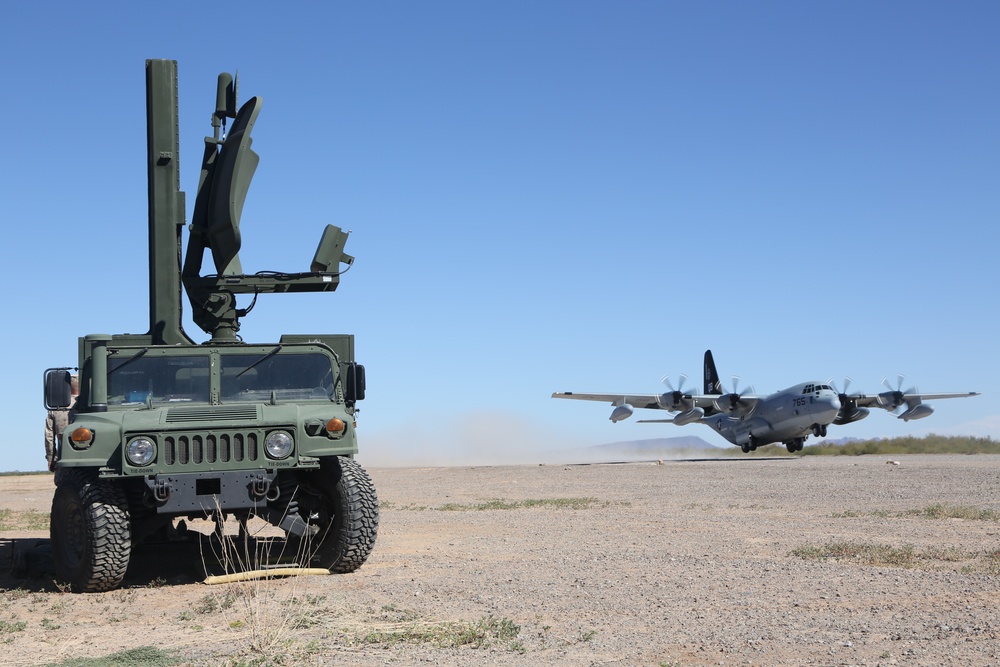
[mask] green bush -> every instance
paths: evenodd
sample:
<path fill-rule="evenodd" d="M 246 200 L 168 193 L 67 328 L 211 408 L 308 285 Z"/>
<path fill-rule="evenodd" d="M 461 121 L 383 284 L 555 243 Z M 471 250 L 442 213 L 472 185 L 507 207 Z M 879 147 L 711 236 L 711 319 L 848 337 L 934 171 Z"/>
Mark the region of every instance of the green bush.
<path fill-rule="evenodd" d="M 800 454 L 804 455 L 844 455 L 848 456 L 869 455 L 936 454 L 1000 454 L 1000 442 L 989 437 L 945 436 L 931 434 L 921 438 L 907 436 L 888 439 L 875 439 L 839 444 L 824 442 L 814 445 L 806 446 Z"/>

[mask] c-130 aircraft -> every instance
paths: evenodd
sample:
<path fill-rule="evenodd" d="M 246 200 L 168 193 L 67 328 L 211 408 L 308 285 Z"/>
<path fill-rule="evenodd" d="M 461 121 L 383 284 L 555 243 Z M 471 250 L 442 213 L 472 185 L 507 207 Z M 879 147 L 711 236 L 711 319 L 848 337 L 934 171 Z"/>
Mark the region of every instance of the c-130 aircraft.
<path fill-rule="evenodd" d="M 895 390 L 883 379 L 887 391 L 872 395 L 847 392 L 847 384 L 841 393 L 829 382 L 804 382 L 769 395 L 738 392 L 735 378 L 732 392 L 724 393 L 711 351 L 706 350 L 704 360 L 704 393 L 700 395 L 686 393 L 683 388 L 684 375 L 676 390 L 664 379 L 669 391 L 659 394 L 601 394 L 566 392 L 552 393 L 553 398 L 611 402 L 614 408 L 609 420 L 617 422 L 631 417 L 635 408 L 659 409 L 678 414 L 671 419 L 643 419 L 638 423 L 706 424 L 731 443 L 748 452 L 768 444 L 780 442 L 791 452 L 801 451 L 808 436 L 826 437 L 828 424 L 843 425 L 865 418 L 873 407 L 881 408 L 906 421 L 925 418 L 933 412 L 933 407 L 921 401 L 976 396 L 980 392 L 920 394 L 912 390 L 901 391 L 902 375 Z"/>

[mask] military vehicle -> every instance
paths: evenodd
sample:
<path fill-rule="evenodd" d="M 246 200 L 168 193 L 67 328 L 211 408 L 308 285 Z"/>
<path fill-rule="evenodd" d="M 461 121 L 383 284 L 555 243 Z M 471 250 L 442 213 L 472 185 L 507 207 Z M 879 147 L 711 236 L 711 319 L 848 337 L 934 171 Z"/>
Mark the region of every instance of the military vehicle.
<path fill-rule="evenodd" d="M 181 262 L 182 231 L 185 225 L 185 195 L 179 188 L 179 146 L 176 60 L 147 60 L 146 81 L 149 220 L 149 331 L 144 334 L 89 334 L 79 339 L 79 395 L 72 404 L 69 367 L 47 369 L 43 378 L 46 409 L 71 409 L 71 421 L 58 445 L 51 522 L 52 554 L 57 576 L 77 592 L 107 591 L 121 585 L 134 547 L 160 539 L 176 539 L 190 520 L 212 518 L 219 533 L 227 518 L 237 518 L 242 530 L 252 517 L 261 517 L 281 529 L 282 541 L 297 544 L 298 564 L 346 574 L 362 566 L 375 544 L 379 507 L 371 478 L 357 462 L 356 413 L 365 393 L 365 367 L 355 362 L 352 334 L 282 335 L 277 343 L 248 344 L 239 336 L 240 323 L 262 293 L 334 291 L 353 258 L 343 252 L 348 233 L 328 224 L 307 273 L 243 272 L 238 254 L 241 245 L 240 216 L 259 157 L 251 148 L 251 132 L 261 108 L 261 97 L 254 97 L 237 109 L 237 79 L 221 73 L 212 118 L 213 136 L 207 137 L 183 266 Z M 182 286 L 188 297 L 194 322 L 212 337 L 199 345 L 182 329 Z M 215 266 L 201 275 L 205 250 L 210 251 Z M 253 295 L 249 307 L 237 308 L 236 295 Z"/>

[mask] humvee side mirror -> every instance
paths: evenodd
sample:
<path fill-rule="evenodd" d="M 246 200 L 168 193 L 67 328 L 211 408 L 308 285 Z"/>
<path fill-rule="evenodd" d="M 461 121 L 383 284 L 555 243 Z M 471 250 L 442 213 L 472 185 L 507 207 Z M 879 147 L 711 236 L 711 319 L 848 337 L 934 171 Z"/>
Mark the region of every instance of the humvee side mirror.
<path fill-rule="evenodd" d="M 350 361 L 347 365 L 344 392 L 345 402 L 352 406 L 356 401 L 365 399 L 365 391 L 366 387 L 364 366 Z"/>
<path fill-rule="evenodd" d="M 54 368 L 45 370 L 44 379 L 44 395 L 45 409 L 50 410 L 66 409 L 70 406 L 72 397 L 70 372 L 64 368 Z"/>

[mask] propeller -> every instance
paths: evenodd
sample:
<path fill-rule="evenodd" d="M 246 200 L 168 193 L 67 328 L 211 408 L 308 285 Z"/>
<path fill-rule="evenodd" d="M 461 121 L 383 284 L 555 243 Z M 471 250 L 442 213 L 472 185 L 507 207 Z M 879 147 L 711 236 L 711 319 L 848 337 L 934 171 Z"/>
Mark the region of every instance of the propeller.
<path fill-rule="evenodd" d="M 682 410 L 688 407 L 684 399 L 691 399 L 691 394 L 683 388 L 689 376 L 682 373 L 679 377 L 679 382 L 676 390 L 668 376 L 664 375 L 661 379 L 661 383 L 665 385 L 669 391 L 665 393 L 657 395 L 657 402 L 662 409 L 673 410 Z"/>
<path fill-rule="evenodd" d="M 861 420 L 869 415 L 869 410 L 865 408 L 859 408 L 857 404 L 857 397 L 852 397 L 849 393 L 849 387 L 853 379 L 846 375 L 843 386 L 843 391 L 840 390 L 831 378 L 828 382 L 838 394 L 841 406 L 837 416 L 832 423 L 838 425 L 842 425 Z"/>
<path fill-rule="evenodd" d="M 828 381 L 828 384 L 838 393 L 838 397 L 843 407 L 847 407 L 856 405 L 856 401 L 850 399 L 849 388 L 853 380 L 850 376 L 845 376 L 842 392 L 831 377 Z"/>
<path fill-rule="evenodd" d="M 880 400 L 889 406 L 890 411 L 894 410 L 907 402 L 905 396 L 907 394 L 917 393 L 917 389 L 913 387 L 903 391 L 902 386 L 905 379 L 904 374 L 897 374 L 897 385 L 895 389 L 891 386 L 886 378 L 882 378 L 882 384 L 889 390 L 879 394 Z"/>
<path fill-rule="evenodd" d="M 735 412 L 742 407 L 747 407 L 741 403 L 743 393 L 754 393 L 753 387 L 749 386 L 746 391 L 741 391 L 739 388 L 740 377 L 735 375 L 732 378 L 732 384 L 733 388 L 732 392 L 723 395 L 716 399 L 716 407 L 723 411 L 731 413 Z"/>

